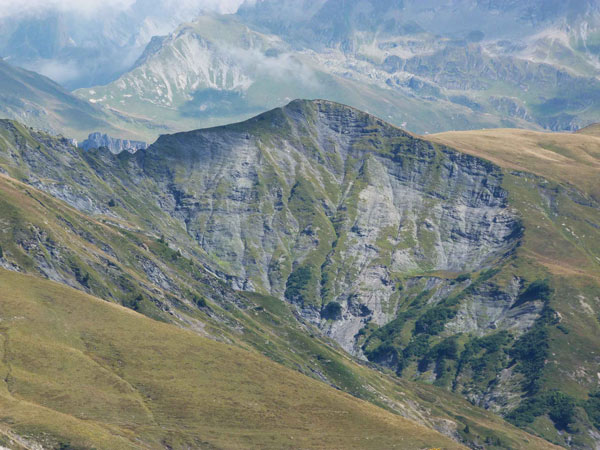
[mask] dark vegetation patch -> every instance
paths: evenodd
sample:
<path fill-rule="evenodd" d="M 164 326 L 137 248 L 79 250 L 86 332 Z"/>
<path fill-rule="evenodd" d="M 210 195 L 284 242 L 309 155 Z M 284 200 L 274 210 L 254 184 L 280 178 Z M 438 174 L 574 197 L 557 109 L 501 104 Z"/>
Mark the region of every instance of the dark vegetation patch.
<path fill-rule="evenodd" d="M 322 318 L 329 320 L 340 320 L 342 317 L 342 307 L 338 302 L 332 301 L 323 307 L 321 313 Z"/>
<path fill-rule="evenodd" d="M 538 417 L 547 414 L 554 423 L 557 429 L 568 431 L 575 420 L 575 415 L 576 401 L 570 396 L 559 391 L 551 391 L 553 392 L 543 393 L 526 399 L 514 410 L 506 416 L 507 420 L 521 428 L 531 423 Z"/>
<path fill-rule="evenodd" d="M 415 323 L 415 334 L 421 334 L 436 335 L 443 331 L 446 323 L 456 315 L 456 311 L 447 307 L 440 306 L 442 307 L 436 307 L 425 312 Z"/>
<path fill-rule="evenodd" d="M 472 276 L 468 273 L 464 273 L 459 275 L 458 275 L 455 280 L 457 282 L 463 282 L 469 280 L 471 277 Z"/>
<path fill-rule="evenodd" d="M 305 265 L 301 266 L 294 270 L 288 278 L 286 285 L 285 296 L 289 301 L 303 305 L 305 301 L 306 291 L 307 286 L 313 277 L 310 266 Z"/>
<path fill-rule="evenodd" d="M 471 369 L 473 381 L 477 383 L 484 383 L 494 379 L 499 371 L 505 366 L 507 358 L 507 347 L 513 340 L 512 336 L 506 331 L 501 331 L 491 335 L 473 339 L 465 344 L 464 350 L 461 354 L 457 370 L 457 378 L 467 367 Z"/>
<path fill-rule="evenodd" d="M 207 306 L 207 304 L 206 299 L 202 296 L 195 294 L 194 293 L 192 300 L 195 305 L 200 308 L 203 308 Z"/>
<path fill-rule="evenodd" d="M 555 311 L 547 305 L 545 305 L 540 316 L 531 329 L 517 340 L 510 352 L 513 362 L 516 366 L 516 370 L 524 376 L 523 389 L 530 395 L 536 394 L 539 390 L 541 386 L 544 366 L 545 362 L 549 355 L 549 332 L 548 327 L 558 323 Z"/>
<path fill-rule="evenodd" d="M 542 389 L 544 377 L 545 363 L 549 356 L 549 332 L 551 326 L 560 326 L 556 311 L 548 305 L 554 292 L 548 280 L 538 280 L 531 283 L 520 295 L 518 301 L 519 305 L 531 301 L 539 300 L 544 302 L 544 306 L 539 317 L 529 331 L 521 336 L 514 344 L 509 353 L 516 371 L 522 374 L 524 379 L 522 384 L 526 397 L 517 408 L 512 411 L 506 416 L 507 420 L 518 426 L 523 427 L 531 423 L 538 417 L 546 415 L 552 420 L 557 430 L 572 432 L 572 426 L 576 419 L 576 412 L 577 402 L 573 397 L 558 390 L 546 392 Z M 594 404 L 594 400 L 590 397 L 583 407 Z M 590 411 L 593 417 L 594 406 Z"/>
<path fill-rule="evenodd" d="M 553 291 L 547 279 L 543 280 L 537 280 L 531 283 L 519 296 L 513 306 L 513 308 L 521 305 L 527 302 L 538 300 L 540 300 L 547 303 L 552 295 Z"/>
<path fill-rule="evenodd" d="M 425 305 L 421 296 L 411 302 L 408 311 L 401 312 L 396 319 L 379 328 L 365 327 L 359 334 L 363 341 L 362 349 L 366 357 L 371 361 L 393 369 L 400 377 L 409 364 L 415 364 L 418 372 L 433 370 L 435 377 L 435 384 L 455 390 L 467 375 L 467 387 L 483 392 L 496 381 L 499 371 L 512 366 L 523 378 L 524 401 L 506 417 L 514 424 L 521 427 L 531 424 L 538 416 L 547 415 L 558 430 L 569 431 L 575 421 L 577 403 L 571 396 L 559 391 L 543 392 L 545 362 L 549 357 L 549 338 L 550 328 L 556 326 L 565 334 L 570 331 L 559 323 L 557 314 L 549 304 L 554 292 L 548 279 L 536 280 L 524 287 L 517 300 L 516 305 L 540 300 L 544 305 L 538 318 L 530 329 L 516 340 L 510 332 L 504 330 L 482 337 L 467 336 L 459 334 L 450 337 L 440 338 L 447 322 L 456 316 L 458 306 L 466 296 L 477 295 L 482 284 L 498 272 L 490 270 L 483 272 L 467 287 L 421 313 L 417 310 Z M 582 406 L 595 426 L 600 426 L 600 392 L 591 395 Z M 406 327 L 412 327 L 409 334 Z"/>
<path fill-rule="evenodd" d="M 427 308 L 426 299 L 431 296 L 431 291 L 423 290 L 410 303 L 407 310 L 399 313 L 398 317 L 382 327 L 375 329 L 365 327 L 361 332 L 364 336 L 362 348 L 365 355 L 370 361 L 382 364 L 393 369 L 400 375 L 409 364 L 416 362 L 420 372 L 429 370 L 430 364 L 435 363 L 436 378 L 444 378 L 443 384 L 447 384 L 449 380 L 459 367 L 459 348 L 458 341 L 453 338 L 440 341 L 432 347 L 430 341 L 443 331 L 447 323 L 456 316 L 459 304 L 466 296 L 475 294 L 480 286 L 494 276 L 499 271 L 495 270 L 487 270 L 481 272 L 475 280 L 469 286 L 457 293 L 449 296 L 438 304 Z M 472 278 L 472 274 L 462 274 L 456 279 L 462 282 Z M 410 340 L 406 342 L 406 333 L 402 333 L 406 326 L 411 326 Z M 421 308 L 426 309 L 420 313 Z"/>
<path fill-rule="evenodd" d="M 596 391 L 591 393 L 590 392 L 588 399 L 584 402 L 583 406 L 590 420 L 595 427 L 600 430 L 600 391 Z"/>

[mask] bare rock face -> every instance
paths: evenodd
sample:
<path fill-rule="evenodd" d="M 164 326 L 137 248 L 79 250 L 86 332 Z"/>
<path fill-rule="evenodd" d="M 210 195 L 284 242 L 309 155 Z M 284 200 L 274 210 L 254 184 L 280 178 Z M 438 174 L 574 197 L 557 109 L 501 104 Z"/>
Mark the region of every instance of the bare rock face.
<path fill-rule="evenodd" d="M 296 102 L 238 125 L 161 137 L 148 151 L 139 155 L 138 163 L 166 196 L 160 200 L 162 208 L 185 224 L 187 231 L 214 260 L 237 276 L 251 280 L 255 288 L 297 304 L 304 317 L 318 324 L 347 350 L 357 354 L 356 335 L 369 321 L 382 325 L 395 318 L 401 296 L 398 286 L 400 276 L 436 271 L 464 272 L 484 268 L 516 246 L 520 222 L 508 206 L 500 171 L 490 163 L 426 142 L 367 114 L 326 101 Z M 321 313 L 332 301 L 340 305 L 339 317 L 328 319 Z"/>
<path fill-rule="evenodd" d="M 126 151 L 133 153 L 141 149 L 145 149 L 148 147 L 146 142 L 124 139 L 115 138 L 99 132 L 96 132 L 89 134 L 88 138 L 82 142 L 80 146 L 85 150 L 103 148 L 108 148 L 112 153 L 117 154 Z"/>
<path fill-rule="evenodd" d="M 410 300 L 411 288 L 432 291 L 432 302 L 450 296 L 455 287 L 450 281 L 434 277 L 435 272 L 459 273 L 477 271 L 493 266 L 517 245 L 520 234 L 520 220 L 509 207 L 501 170 L 489 162 L 425 141 L 368 114 L 339 104 L 319 100 L 294 102 L 240 124 L 163 136 L 147 150 L 115 157 L 106 151 L 80 154 L 68 146 L 51 161 L 45 153 L 25 152 L 22 160 L 29 168 L 30 182 L 88 213 L 113 215 L 111 197 L 102 187 L 94 188 L 95 178 L 77 170 L 64 175 L 59 167 L 80 165 L 76 160 L 89 154 L 88 162 L 104 182 L 129 193 L 144 210 L 131 211 L 138 217 L 153 216 L 152 224 L 168 224 L 157 233 L 169 233 L 175 240 L 182 229 L 185 233 L 180 242 L 195 240 L 211 270 L 235 279 L 239 287 L 270 294 L 295 304 L 303 317 L 315 324 L 352 354 L 363 356 L 358 333 L 368 324 L 383 326 L 397 317 L 400 305 Z M 478 312 L 488 299 L 498 327 L 514 328 L 509 306 L 498 306 L 491 288 L 482 290 L 473 308 L 466 304 L 448 328 L 450 332 L 471 331 L 479 326 Z M 144 143 L 119 140 L 95 132 L 82 144 L 84 148 L 107 147 L 112 153 L 144 147 Z M 534 320 L 539 307 L 528 316 L 527 324 Z"/>

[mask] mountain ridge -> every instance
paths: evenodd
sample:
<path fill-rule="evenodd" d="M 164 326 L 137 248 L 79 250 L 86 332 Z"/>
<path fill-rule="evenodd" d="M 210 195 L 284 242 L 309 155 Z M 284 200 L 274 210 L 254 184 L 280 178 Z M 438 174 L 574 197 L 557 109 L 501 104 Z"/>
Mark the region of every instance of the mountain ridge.
<path fill-rule="evenodd" d="M 423 386 L 391 377 L 355 363 L 332 343 L 328 344 L 310 324 L 305 323 L 281 300 L 261 295 L 234 291 L 237 282 L 222 272 L 219 279 L 205 271 L 206 257 L 191 240 L 186 240 L 183 229 L 177 237 L 171 234 L 179 225 L 169 220 L 148 202 L 116 181 L 127 177 L 115 169 L 114 178 L 100 168 L 109 162 L 126 163 L 136 156 L 128 154 L 114 155 L 105 150 L 84 151 L 13 122 L 1 121 L 0 166 L 23 182 L 0 174 L 0 201 L 2 205 L 4 230 L 0 235 L 0 266 L 54 280 L 110 301 L 117 302 L 159 321 L 165 321 L 219 341 L 255 349 L 278 362 L 347 392 L 443 432 L 455 439 L 468 442 L 501 441 L 517 446 L 539 441 L 507 424 L 497 417 L 434 387 Z M 132 195 L 142 201 L 136 206 L 147 208 L 145 214 L 154 216 L 154 228 L 126 213 L 136 204 Z M 96 186 L 86 192 L 62 188 L 59 183 L 72 186 Z M 70 167 L 71 179 L 62 177 L 64 167 Z M 64 198 L 71 206 L 67 206 L 52 196 Z M 468 423 L 470 434 L 460 432 Z M 141 182 L 143 191 L 150 186 Z"/>
<path fill-rule="evenodd" d="M 476 157 L 404 132 L 371 115 L 328 101 L 296 101 L 240 124 L 162 137 L 147 150 L 113 155 L 105 151 L 79 151 L 13 125 L 11 133 L 25 133 L 51 147 L 40 152 L 9 137 L 2 159 L 5 171 L 85 212 L 137 233 L 149 233 L 187 260 L 216 275 L 229 286 L 287 305 L 297 318 L 351 353 L 407 379 L 431 383 L 504 416 L 525 429 L 558 444 L 572 438 L 583 447 L 592 445 L 593 396 L 594 378 L 563 374 L 560 367 L 576 363 L 579 373 L 592 373 L 599 324 L 596 316 L 600 249 L 596 238 L 600 209 L 586 186 L 553 179 L 552 164 L 538 167 L 548 178 L 507 167 L 491 163 L 483 151 Z M 168 317 L 168 310 L 190 327 L 188 302 L 169 297 L 188 295 L 148 262 L 142 264 L 147 275 L 171 292 L 165 297 L 144 289 L 140 298 L 122 292 L 123 281 L 102 290 L 153 317 Z M 220 283 L 202 275 L 214 296 Z M 361 396 L 371 396 L 355 384 L 341 383 Z M 563 420 L 552 412 L 569 404 Z M 237 305 L 246 305 L 246 300 L 227 295 Z M 553 152 L 570 151 L 541 143 Z M 586 136 L 557 134 L 578 141 Z M 577 159 L 566 159 L 562 163 L 576 167 Z M 79 170 L 64 172 L 66 164 Z M 333 371 L 336 384 L 343 380 Z M 100 277 L 114 280 L 110 272 Z M 287 360 L 285 351 L 276 355 Z M 526 352 L 534 347 L 534 358 Z M 499 148 L 489 147 L 492 156 Z"/>

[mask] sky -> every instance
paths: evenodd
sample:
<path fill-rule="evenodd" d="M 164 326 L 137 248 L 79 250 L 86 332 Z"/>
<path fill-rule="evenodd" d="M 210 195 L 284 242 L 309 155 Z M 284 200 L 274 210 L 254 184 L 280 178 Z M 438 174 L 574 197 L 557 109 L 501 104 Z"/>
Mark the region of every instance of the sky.
<path fill-rule="evenodd" d="M 5 17 L 17 14 L 37 12 L 45 10 L 56 10 L 74 12 L 85 14 L 92 14 L 110 9 L 115 10 L 125 10 L 129 8 L 134 4 L 136 0 L 0 0 L 0 17 Z M 184 9 L 195 8 L 216 11 L 223 13 L 234 13 L 244 0 L 157 0 L 157 3 L 163 4 L 171 4 L 175 7 Z"/>

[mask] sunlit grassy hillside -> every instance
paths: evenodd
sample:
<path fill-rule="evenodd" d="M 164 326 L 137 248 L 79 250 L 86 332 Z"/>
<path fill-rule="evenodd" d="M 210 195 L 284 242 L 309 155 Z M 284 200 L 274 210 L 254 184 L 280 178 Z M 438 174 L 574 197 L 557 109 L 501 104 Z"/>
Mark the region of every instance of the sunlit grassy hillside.
<path fill-rule="evenodd" d="M 527 171 L 558 182 L 572 185 L 600 200 L 600 183 L 598 177 L 600 170 L 600 133 L 593 132 L 599 128 L 591 126 L 578 133 L 547 133 L 515 129 L 498 129 L 448 132 L 426 136 L 429 140 L 456 148 L 461 151 L 487 159 L 505 168 Z"/>
<path fill-rule="evenodd" d="M 40 439 L 51 447 L 66 445 L 105 448 L 221 447 L 304 448 L 458 448 L 462 447 L 440 434 L 352 397 L 283 367 L 258 354 L 203 338 L 191 332 L 151 320 L 132 311 L 100 300 L 58 284 L 0 269 L 0 302 L 2 351 L 0 401 L 1 421 L 20 434 Z"/>

